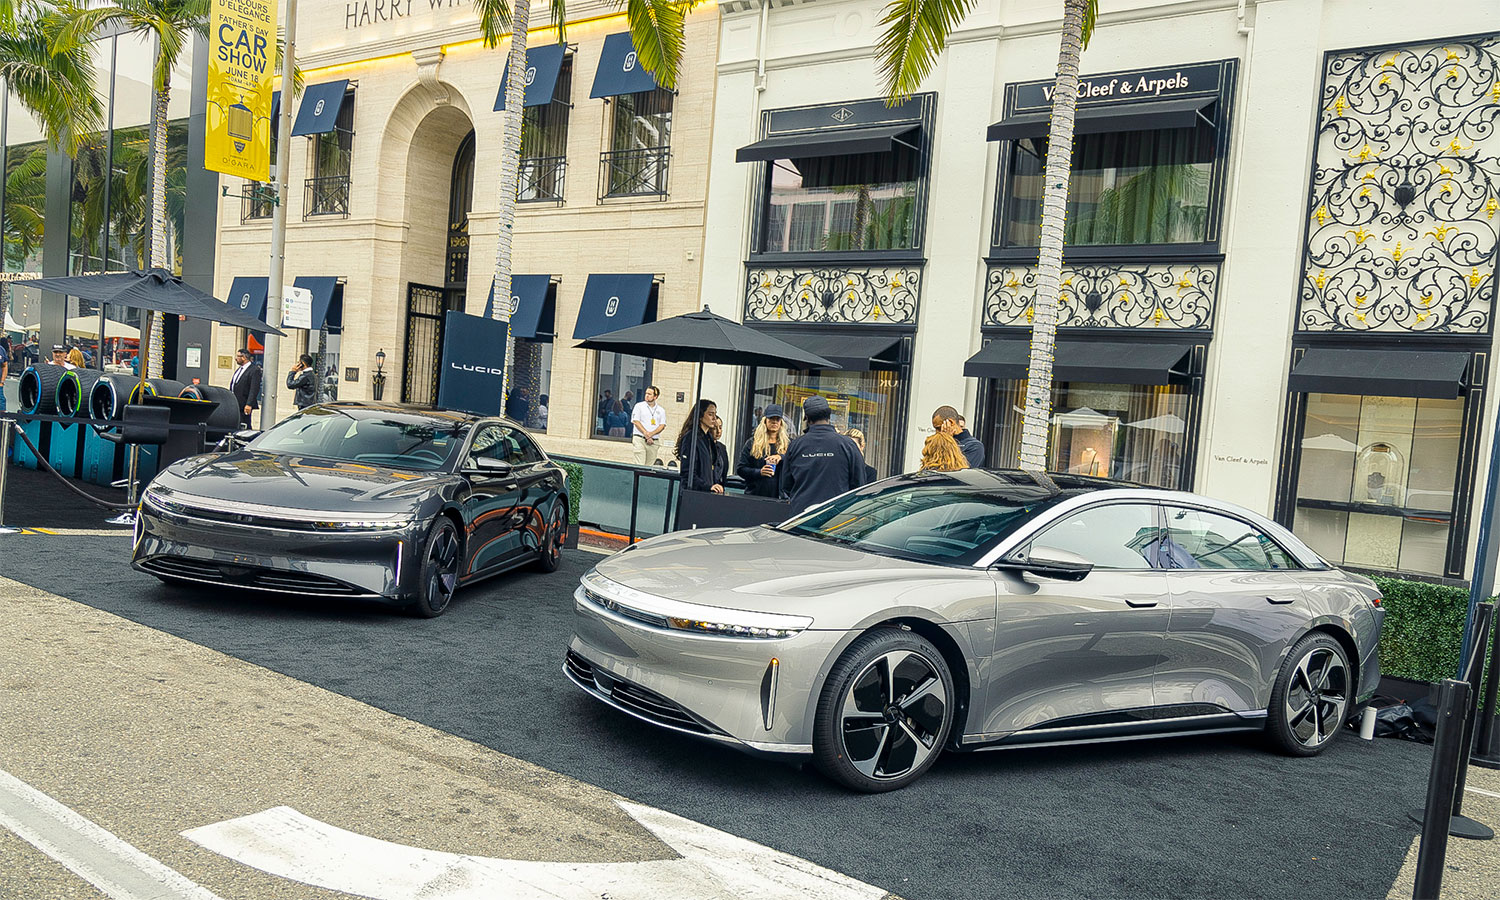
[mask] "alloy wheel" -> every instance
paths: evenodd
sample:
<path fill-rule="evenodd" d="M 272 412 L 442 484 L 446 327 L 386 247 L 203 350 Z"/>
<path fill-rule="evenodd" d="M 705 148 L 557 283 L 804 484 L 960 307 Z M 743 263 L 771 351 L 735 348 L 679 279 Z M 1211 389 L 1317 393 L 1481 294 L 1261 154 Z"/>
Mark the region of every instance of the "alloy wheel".
<path fill-rule="evenodd" d="M 930 661 L 920 654 L 905 650 L 895 650 L 875 658 L 852 680 L 841 709 L 841 738 L 846 759 L 861 773 L 873 779 L 897 779 L 913 771 L 939 750 L 938 739 L 944 726 L 948 700 L 943 678 Z"/>
<path fill-rule="evenodd" d="M 554 506 L 546 533 L 545 539 L 546 543 L 543 551 L 554 563 L 560 560 L 563 545 L 566 541 L 567 529 L 563 520 L 562 506 L 559 504 Z"/>
<path fill-rule="evenodd" d="M 1330 739 L 1343 723 L 1348 702 L 1348 671 L 1345 662 L 1334 650 L 1324 646 L 1313 646 L 1296 664 L 1285 691 L 1283 715 L 1293 739 L 1308 749 L 1319 747 Z"/>
<path fill-rule="evenodd" d="M 426 591 L 427 603 L 434 612 L 444 610 L 452 598 L 457 583 L 460 551 L 458 536 L 452 526 L 441 527 L 429 544 L 426 563 Z"/>

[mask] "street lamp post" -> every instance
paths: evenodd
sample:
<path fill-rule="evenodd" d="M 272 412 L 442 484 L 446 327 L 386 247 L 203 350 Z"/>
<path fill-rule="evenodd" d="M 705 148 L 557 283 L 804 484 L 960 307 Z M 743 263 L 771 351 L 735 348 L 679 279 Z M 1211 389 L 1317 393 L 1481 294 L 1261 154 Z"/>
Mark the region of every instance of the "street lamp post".
<path fill-rule="evenodd" d="M 294 93 L 295 47 L 297 0 L 286 0 L 285 47 L 282 63 L 282 99 L 277 121 L 276 192 L 277 200 L 273 212 L 266 320 L 273 330 L 282 324 L 285 240 L 292 101 Z M 263 380 L 263 398 L 261 412 L 261 430 L 269 429 L 275 423 L 279 389 L 280 366 L 279 362 L 280 336 L 268 329 L 264 343 Z"/>

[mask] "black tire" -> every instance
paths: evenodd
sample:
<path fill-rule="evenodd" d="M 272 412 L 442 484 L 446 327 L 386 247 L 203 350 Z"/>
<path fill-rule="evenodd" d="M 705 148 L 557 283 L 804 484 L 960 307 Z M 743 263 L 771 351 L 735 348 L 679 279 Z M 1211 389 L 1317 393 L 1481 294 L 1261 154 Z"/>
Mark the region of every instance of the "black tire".
<path fill-rule="evenodd" d="M 56 388 L 62 377 L 68 370 L 61 366 L 45 364 L 29 367 L 20 374 L 18 387 L 21 412 L 36 415 L 53 415 L 56 411 Z"/>
<path fill-rule="evenodd" d="M 566 505 L 561 502 L 555 502 L 543 532 L 542 542 L 539 548 L 536 566 L 540 571 L 547 573 L 555 572 L 559 568 L 564 544 L 566 540 L 568 527 Z"/>
<path fill-rule="evenodd" d="M 463 550 L 457 527 L 446 515 L 440 515 L 424 543 L 417 598 L 409 608 L 415 616 L 433 618 L 442 615 L 449 606 L 458 586 L 459 570 L 462 564 Z"/>
<path fill-rule="evenodd" d="M 188 384 L 179 395 L 186 398 L 217 403 L 206 422 L 206 429 L 211 443 L 227 434 L 240 430 L 240 408 L 234 394 L 226 388 L 210 385 Z"/>
<path fill-rule="evenodd" d="M 853 790 L 872 793 L 898 790 L 920 777 L 934 763 L 946 743 L 954 718 L 954 683 L 948 667 L 939 651 L 924 637 L 902 629 L 882 628 L 861 636 L 844 653 L 830 670 L 816 709 L 813 740 L 815 765 L 827 776 Z"/>
<path fill-rule="evenodd" d="M 55 406 L 59 415 L 85 418 L 89 416 L 89 401 L 93 387 L 102 375 L 97 370 L 79 369 L 66 372 L 60 379 L 56 388 Z"/>
<path fill-rule="evenodd" d="M 1268 709 L 1267 737 L 1275 748 L 1288 755 L 1307 757 L 1323 753 L 1349 718 L 1353 688 L 1348 658 L 1342 645 L 1329 634 L 1314 631 L 1300 639 L 1289 652 L 1274 685 Z"/>

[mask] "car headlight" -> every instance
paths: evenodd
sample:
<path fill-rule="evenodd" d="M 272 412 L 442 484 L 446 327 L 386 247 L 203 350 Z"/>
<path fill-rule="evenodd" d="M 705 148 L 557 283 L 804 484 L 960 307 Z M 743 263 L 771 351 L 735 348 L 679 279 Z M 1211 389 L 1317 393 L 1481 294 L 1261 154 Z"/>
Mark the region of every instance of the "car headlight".
<path fill-rule="evenodd" d="M 329 521 L 315 521 L 307 523 L 315 530 L 337 532 L 386 531 L 394 531 L 404 529 L 410 526 L 414 517 L 408 516 L 403 518 Z"/>
<path fill-rule="evenodd" d="M 707 606 L 648 594 L 611 580 L 592 570 L 582 578 L 581 593 L 584 600 L 627 619 L 657 628 L 722 638 L 757 640 L 774 640 L 790 638 L 810 627 L 813 622 L 812 617 Z"/>

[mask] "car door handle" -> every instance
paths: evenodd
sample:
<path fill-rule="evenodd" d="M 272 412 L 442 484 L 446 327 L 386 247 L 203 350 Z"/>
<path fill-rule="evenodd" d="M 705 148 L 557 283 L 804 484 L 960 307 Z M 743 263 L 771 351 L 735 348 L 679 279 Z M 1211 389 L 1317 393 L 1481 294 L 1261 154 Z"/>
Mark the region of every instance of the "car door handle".
<path fill-rule="evenodd" d="M 1279 605 L 1285 605 L 1293 603 L 1296 598 L 1294 597 L 1275 597 L 1269 596 L 1265 598 L 1269 603 Z"/>
<path fill-rule="evenodd" d="M 1149 608 L 1158 606 L 1158 601 L 1154 600 L 1134 600 L 1126 598 L 1127 605 L 1133 608 Z"/>

